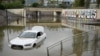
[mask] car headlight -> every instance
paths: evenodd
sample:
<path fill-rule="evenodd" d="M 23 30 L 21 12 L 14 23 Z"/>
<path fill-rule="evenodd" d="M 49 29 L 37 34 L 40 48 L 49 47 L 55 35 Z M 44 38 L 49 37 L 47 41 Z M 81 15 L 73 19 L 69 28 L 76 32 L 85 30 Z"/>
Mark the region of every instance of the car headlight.
<path fill-rule="evenodd" d="M 24 46 L 31 46 L 31 44 L 27 44 Z"/>

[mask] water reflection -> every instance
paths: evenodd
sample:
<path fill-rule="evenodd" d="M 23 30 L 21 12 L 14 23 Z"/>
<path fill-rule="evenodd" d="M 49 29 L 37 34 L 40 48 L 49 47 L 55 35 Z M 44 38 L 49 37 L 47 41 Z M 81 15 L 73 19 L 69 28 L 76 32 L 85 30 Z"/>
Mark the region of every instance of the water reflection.
<path fill-rule="evenodd" d="M 92 45 L 94 46 L 92 48 L 93 52 L 93 56 L 97 56 L 99 54 L 100 56 L 100 51 L 98 54 L 98 50 L 100 50 L 100 45 L 99 47 L 100 43 L 100 39 L 99 41 L 100 37 L 98 33 L 100 32 L 99 30 L 96 30 L 94 36 Z"/>
<path fill-rule="evenodd" d="M 98 28 L 100 28 L 100 26 L 88 25 L 83 24 L 85 20 L 81 19 L 80 20 L 76 20 L 76 18 L 71 19 L 67 18 L 62 18 L 62 21 L 61 21 L 64 26 L 69 26 L 67 27 L 75 28 L 85 31 L 90 31 L 94 30 Z"/>
<path fill-rule="evenodd" d="M 73 51 L 76 55 L 77 56 L 84 56 L 82 55 L 88 56 L 86 55 L 91 56 L 96 56 L 100 55 L 100 29 L 97 29 L 97 30 L 83 33 L 73 37 L 73 42 L 74 40 L 73 45 Z M 75 30 L 73 30 L 73 34 L 77 34 L 77 31 Z M 91 53 L 92 51 L 92 55 Z"/>
<path fill-rule="evenodd" d="M 2 51 L 4 56 L 23 56 L 21 55 L 26 56 L 24 55 L 28 56 L 30 53 L 30 56 L 34 56 L 32 55 L 39 56 L 46 56 L 46 51 L 43 52 L 43 50 L 46 50 L 46 47 L 59 41 L 62 39 L 67 38 L 67 37 L 69 38 L 68 36 L 70 36 L 78 34 L 80 35 L 78 35 L 73 37 L 73 39 L 70 39 L 74 41 L 68 42 L 65 43 L 68 43 L 67 46 L 69 47 L 71 47 L 72 48 L 73 46 L 73 48 L 72 52 L 76 54 L 76 56 L 83 56 L 81 55 L 88 56 L 99 56 L 100 54 L 100 32 L 99 27 L 100 29 L 100 27 L 92 26 L 85 25 L 81 24 L 72 23 L 71 21 L 65 22 L 67 20 L 63 20 L 63 21 L 71 26 L 75 27 L 80 28 L 83 30 L 93 30 L 97 29 L 99 30 L 94 31 L 86 32 L 84 33 L 82 32 L 84 31 L 82 31 L 75 29 L 65 27 L 61 26 L 60 22 L 61 18 L 60 17 L 56 18 L 58 17 L 48 17 L 44 16 L 46 17 L 42 17 L 34 18 L 33 16 L 32 20 L 30 20 L 29 19 L 29 23 L 30 21 L 33 23 L 31 25 L 30 23 L 28 24 L 24 27 L 7 27 L 3 28 L 2 26 L 2 28 L 0 27 L 0 51 Z M 7 37 L 8 37 L 7 32 L 8 32 L 10 37 L 9 38 L 11 39 L 15 38 L 18 34 L 25 30 L 30 29 L 32 29 L 30 28 L 36 25 L 40 25 L 45 27 L 45 32 L 46 32 L 48 37 L 47 38 L 45 41 L 46 42 L 43 42 L 42 46 L 41 46 L 38 48 L 34 48 L 30 50 L 26 51 L 27 50 L 13 50 L 8 47 Z M 88 55 L 85 53 L 91 54 L 92 51 L 92 55 Z M 68 48 L 66 47 L 66 49 L 70 49 Z M 84 34 L 79 34 L 81 33 L 82 33 Z M 70 44 L 69 46 L 68 45 L 69 44 L 70 42 Z M 71 44 L 73 45 L 72 47 L 71 45 Z M 55 53 L 55 52 L 56 51 L 52 52 Z M 2 50 L 3 48 L 3 52 Z M 36 23 L 37 22 L 39 23 Z"/>
<path fill-rule="evenodd" d="M 78 34 L 80 34 L 79 35 L 73 37 L 74 44 L 73 45 L 73 52 L 76 53 L 76 56 L 82 56 L 82 52 L 83 50 L 82 47 L 83 49 L 83 45 L 82 42 L 83 44 L 83 39 L 82 34 L 81 34 L 78 33 L 82 33 L 82 31 L 74 30 L 73 29 L 73 33 L 74 35 Z"/>
<path fill-rule="evenodd" d="M 25 30 L 31 29 L 31 27 L 35 26 L 36 25 L 41 25 L 44 26 L 46 34 L 47 34 L 47 38 L 46 39 L 40 47 L 36 47 L 28 50 L 18 50 L 17 48 L 17 50 L 9 48 L 8 45 L 7 36 L 8 38 L 7 32 L 7 28 L 6 28 L 2 31 L 4 31 L 4 38 L 2 39 L 5 39 L 1 42 L 3 42 L 3 49 L 2 47 L 3 51 L 2 52 L 3 56 L 23 56 L 21 55 L 26 56 L 28 56 L 30 53 L 30 56 L 35 56 L 33 55 L 38 56 L 42 56 L 40 55 L 45 56 L 46 56 L 46 47 L 58 41 L 61 39 L 65 38 L 66 34 L 67 36 L 70 35 L 68 36 L 72 35 L 72 29 L 70 28 L 66 28 L 61 26 L 61 24 L 57 23 L 58 24 L 54 23 L 53 24 L 51 23 L 52 24 L 49 23 L 48 25 L 43 23 L 45 25 L 43 25 L 40 23 L 41 24 L 36 24 L 34 25 L 34 23 L 32 24 L 27 24 L 26 27 L 8 27 L 9 38 L 11 39 L 15 38 L 18 34 Z M 56 41 L 55 40 L 56 38 Z"/>
<path fill-rule="evenodd" d="M 61 17 L 59 16 L 60 17 L 48 16 L 41 16 L 37 17 L 34 17 L 30 19 L 27 18 L 27 22 L 30 23 L 57 23 L 61 22 Z"/>
<path fill-rule="evenodd" d="M 57 26 L 46 26 L 47 29 L 52 30 L 59 31 L 59 28 L 61 30 L 62 28 L 62 30 L 66 27 L 59 25 Z"/>
<path fill-rule="evenodd" d="M 9 26 L 5 28 L 9 29 L 9 33 L 17 32 L 20 31 L 26 27 L 23 26 Z"/>
<path fill-rule="evenodd" d="M 3 33 L 4 27 L 0 27 L 0 51 L 2 51 L 3 44 L 2 41 L 3 43 L 4 32 Z"/>

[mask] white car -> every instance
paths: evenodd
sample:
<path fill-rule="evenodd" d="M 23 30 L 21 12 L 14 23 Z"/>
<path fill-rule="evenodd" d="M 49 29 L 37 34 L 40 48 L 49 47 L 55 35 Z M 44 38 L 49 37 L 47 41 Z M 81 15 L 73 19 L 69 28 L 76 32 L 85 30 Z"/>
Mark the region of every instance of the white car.
<path fill-rule="evenodd" d="M 17 37 L 11 40 L 9 46 L 12 48 L 21 48 L 22 49 L 31 48 L 39 44 L 39 42 L 40 44 L 42 40 L 43 41 L 46 37 L 46 33 L 44 33 L 44 28 L 41 26 L 34 26 L 34 28 L 33 26 L 31 30 L 27 30 L 23 32 Z"/>

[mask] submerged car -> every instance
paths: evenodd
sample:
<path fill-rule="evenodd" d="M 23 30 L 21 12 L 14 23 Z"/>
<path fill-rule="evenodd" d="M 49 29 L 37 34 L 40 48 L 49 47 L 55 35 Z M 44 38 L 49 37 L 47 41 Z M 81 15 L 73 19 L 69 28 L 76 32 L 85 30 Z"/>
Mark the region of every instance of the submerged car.
<path fill-rule="evenodd" d="M 44 32 L 44 28 L 41 26 L 34 26 L 34 28 L 33 26 L 31 30 L 29 30 L 23 31 L 19 36 L 11 40 L 9 46 L 12 48 L 21 48 L 22 49 L 31 48 L 39 44 L 39 42 L 40 44 L 42 40 L 43 41 L 46 37 L 46 33 Z"/>

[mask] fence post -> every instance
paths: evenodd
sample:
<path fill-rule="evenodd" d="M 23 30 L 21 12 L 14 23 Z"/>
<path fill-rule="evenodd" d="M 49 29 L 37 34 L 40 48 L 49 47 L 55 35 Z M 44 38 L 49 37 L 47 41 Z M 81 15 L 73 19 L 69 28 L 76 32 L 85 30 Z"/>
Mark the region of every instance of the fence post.
<path fill-rule="evenodd" d="M 62 42 L 61 40 L 61 49 L 60 56 L 62 56 L 63 51 L 63 47 Z"/>
<path fill-rule="evenodd" d="M 49 56 L 49 50 L 47 46 L 47 56 Z"/>

